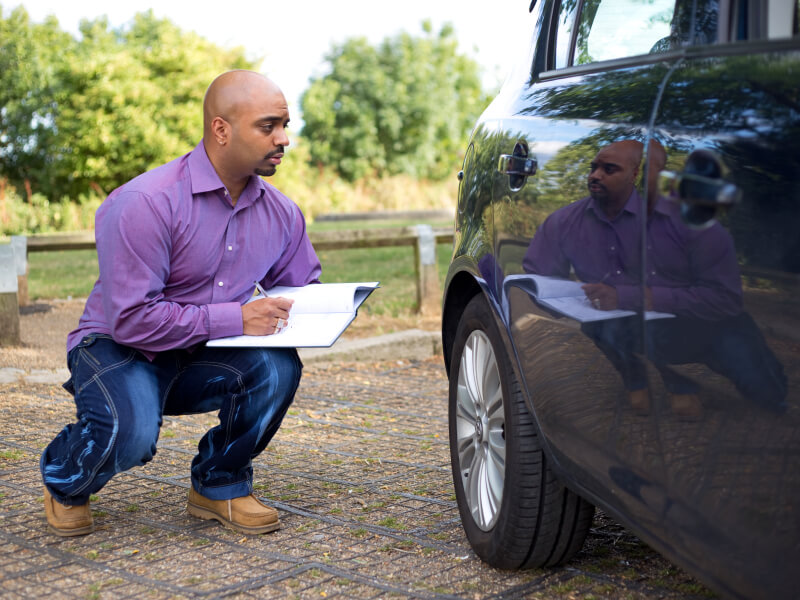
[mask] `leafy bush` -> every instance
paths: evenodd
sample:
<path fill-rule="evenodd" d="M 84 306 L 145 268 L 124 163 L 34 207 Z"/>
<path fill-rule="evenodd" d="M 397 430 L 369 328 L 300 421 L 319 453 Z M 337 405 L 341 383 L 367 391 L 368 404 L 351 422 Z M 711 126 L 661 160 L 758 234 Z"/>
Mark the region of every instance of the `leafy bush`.
<path fill-rule="evenodd" d="M 16 188 L 10 185 L 4 180 L 0 178 L 0 235 L 10 235 L 44 233 L 63 231 L 74 231 L 92 229 L 94 224 L 94 215 L 101 202 L 102 198 L 95 194 L 82 195 L 76 200 L 64 197 L 53 202 L 41 194 L 35 193 L 26 198 L 21 195 Z"/>

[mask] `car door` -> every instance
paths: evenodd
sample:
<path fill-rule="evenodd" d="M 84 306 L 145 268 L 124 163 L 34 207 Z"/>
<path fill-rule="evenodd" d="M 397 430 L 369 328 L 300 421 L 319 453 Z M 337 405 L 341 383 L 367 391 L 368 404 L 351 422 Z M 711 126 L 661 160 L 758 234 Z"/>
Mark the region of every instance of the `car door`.
<path fill-rule="evenodd" d="M 588 186 L 592 165 L 601 153 L 614 146 L 640 147 L 640 156 L 650 135 L 650 120 L 662 85 L 680 52 L 663 41 L 682 33 L 673 22 L 675 0 L 590 0 L 544 3 L 540 24 L 550 35 L 540 35 L 533 62 L 534 68 L 523 75 L 514 94 L 508 93 L 495 110 L 506 117 L 496 123 L 497 170 L 493 192 L 494 254 L 496 261 L 496 291 L 530 402 L 552 460 L 570 484 L 595 502 L 649 524 L 650 496 L 663 497 L 662 481 L 652 474 L 662 472 L 663 457 L 658 451 L 658 432 L 648 411 L 646 366 L 635 355 L 643 333 L 640 307 L 645 204 L 641 164 L 637 167 L 633 187 L 619 219 L 601 215 Z M 589 317 L 553 309 L 534 275 L 588 283 L 625 286 L 631 310 L 624 316 L 590 306 L 582 290 L 570 301 Z M 612 343 L 617 337 L 627 340 L 630 361 L 637 361 L 638 373 L 617 355 Z M 589 214 L 596 226 L 571 226 Z"/>
<path fill-rule="evenodd" d="M 675 300 L 690 327 L 672 339 L 655 322 L 648 322 L 648 338 L 659 355 L 652 364 L 651 392 L 664 409 L 655 434 L 664 455 L 664 495 L 663 526 L 676 533 L 676 549 L 735 595 L 750 598 L 797 597 L 800 519 L 800 418 L 798 384 L 800 357 L 800 166 L 800 47 L 797 0 L 770 0 L 766 2 L 698 2 L 694 18 L 708 33 L 672 68 L 655 119 L 654 137 L 665 146 L 668 161 L 660 180 L 667 207 L 689 225 L 674 230 L 680 238 L 693 279 Z M 666 271 L 680 270 L 674 248 L 658 239 L 663 231 L 652 230 L 648 239 L 648 277 L 655 280 Z M 701 417 L 693 422 L 678 420 L 668 410 L 675 380 L 700 401 Z"/>

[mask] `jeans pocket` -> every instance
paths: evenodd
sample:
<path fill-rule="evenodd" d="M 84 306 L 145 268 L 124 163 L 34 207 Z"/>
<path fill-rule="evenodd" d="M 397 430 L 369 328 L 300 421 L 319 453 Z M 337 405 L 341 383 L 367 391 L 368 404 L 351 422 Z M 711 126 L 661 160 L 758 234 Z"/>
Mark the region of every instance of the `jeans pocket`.
<path fill-rule="evenodd" d="M 100 338 L 112 339 L 109 335 L 93 333 L 83 337 L 79 343 L 68 352 L 67 359 L 67 363 L 70 373 L 70 379 L 61 386 L 74 396 L 75 392 L 75 376 L 81 360 L 94 371 L 96 371 L 102 368 L 102 363 L 94 355 L 91 348 Z"/>

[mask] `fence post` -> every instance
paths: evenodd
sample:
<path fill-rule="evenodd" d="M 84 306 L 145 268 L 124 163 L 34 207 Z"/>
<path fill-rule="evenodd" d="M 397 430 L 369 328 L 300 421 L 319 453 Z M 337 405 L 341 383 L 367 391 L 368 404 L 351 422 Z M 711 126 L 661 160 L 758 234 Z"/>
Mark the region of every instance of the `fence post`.
<path fill-rule="evenodd" d="M 20 343 L 19 305 L 17 300 L 18 282 L 14 247 L 9 244 L 0 245 L 0 345 L 16 345 Z"/>
<path fill-rule="evenodd" d="M 18 290 L 17 294 L 19 306 L 28 306 L 29 302 L 28 283 L 27 239 L 27 236 L 11 236 L 11 245 L 14 249 L 17 272 L 18 286 Z"/>
<path fill-rule="evenodd" d="M 415 247 L 415 267 L 418 311 L 424 314 L 433 314 L 440 309 L 441 293 L 437 270 L 436 255 L 436 238 L 430 225 L 421 224 L 416 226 L 417 237 Z"/>

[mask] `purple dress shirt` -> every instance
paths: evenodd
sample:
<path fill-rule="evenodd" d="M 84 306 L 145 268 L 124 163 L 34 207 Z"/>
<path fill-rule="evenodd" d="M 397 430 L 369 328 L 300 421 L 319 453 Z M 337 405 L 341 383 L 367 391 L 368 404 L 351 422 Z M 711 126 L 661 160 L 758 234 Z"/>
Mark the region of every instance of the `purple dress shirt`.
<path fill-rule="evenodd" d="M 67 336 L 68 351 L 90 333 L 110 334 L 117 343 L 138 349 L 151 360 L 159 351 L 192 347 L 210 339 L 243 334 L 241 305 L 252 296 L 256 279 L 267 289 L 275 285 L 299 286 L 319 281 L 320 263 L 307 236 L 303 214 L 291 200 L 257 176 L 252 176 L 234 207 L 201 142 L 190 153 L 139 176 L 113 191 L 97 210 L 95 228 L 100 275 L 88 299 L 78 327 Z"/>
<path fill-rule="evenodd" d="M 653 310 L 710 320 L 716 320 L 739 314 L 743 311 L 741 280 L 733 241 L 729 233 L 718 222 L 706 229 L 691 229 L 681 220 L 678 204 L 660 197 L 647 221 L 646 284 L 652 290 Z M 616 288 L 620 309 L 641 310 L 641 215 L 644 211 L 643 202 L 635 190 L 623 209 L 613 220 L 609 220 L 590 196 L 553 212 L 538 229 L 524 257 L 523 268 L 527 272 L 568 278 L 572 268 L 578 279 L 587 283 L 601 282 Z"/>

